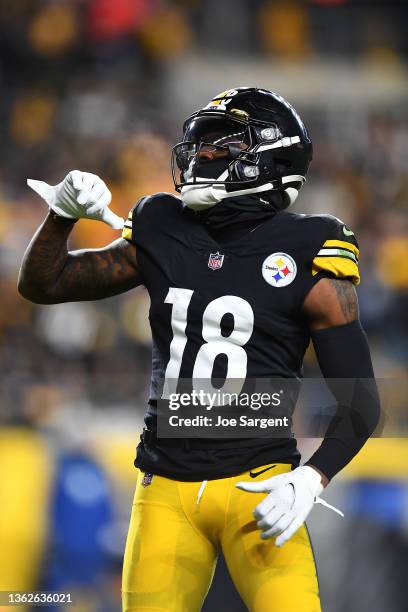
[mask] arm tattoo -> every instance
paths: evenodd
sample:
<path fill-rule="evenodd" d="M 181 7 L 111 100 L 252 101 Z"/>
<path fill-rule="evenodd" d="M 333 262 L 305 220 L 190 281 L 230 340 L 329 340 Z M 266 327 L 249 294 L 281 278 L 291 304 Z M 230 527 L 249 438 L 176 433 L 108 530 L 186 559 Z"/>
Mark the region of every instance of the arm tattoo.
<path fill-rule="evenodd" d="M 359 314 L 358 303 L 356 292 L 354 286 L 350 281 L 329 279 L 329 281 L 332 287 L 334 287 L 338 300 L 339 305 L 346 321 L 344 322 L 351 322 L 358 318 Z"/>
<path fill-rule="evenodd" d="M 136 249 L 132 244 L 122 239 L 117 240 L 103 249 L 93 249 L 68 252 L 67 241 L 74 225 L 56 221 L 49 215 L 33 238 L 24 256 L 20 272 L 18 285 L 21 295 L 34 302 L 48 304 L 72 301 L 97 300 L 124 292 L 142 283 L 136 260 Z"/>
<path fill-rule="evenodd" d="M 354 286 L 351 281 L 344 279 L 340 280 L 327 278 L 322 278 L 314 286 L 306 297 L 303 306 L 303 310 L 309 322 L 310 329 L 315 330 L 346 324 L 351 322 L 357 319 L 359 315 L 357 295 Z"/>
<path fill-rule="evenodd" d="M 136 271 L 136 259 L 133 267 L 130 263 L 125 250 L 131 248 L 130 243 L 124 240 L 118 240 L 103 249 L 75 251 L 68 253 L 64 266 L 56 280 L 55 290 L 58 297 L 68 296 L 69 301 L 94 300 L 105 298 L 124 292 L 141 284 L 140 276 Z"/>

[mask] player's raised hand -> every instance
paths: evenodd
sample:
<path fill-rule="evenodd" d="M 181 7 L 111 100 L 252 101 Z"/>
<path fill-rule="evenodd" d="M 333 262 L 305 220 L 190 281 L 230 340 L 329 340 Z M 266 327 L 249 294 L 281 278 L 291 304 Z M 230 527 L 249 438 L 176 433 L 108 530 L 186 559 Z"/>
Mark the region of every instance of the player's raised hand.
<path fill-rule="evenodd" d="M 301 466 L 290 472 L 278 475 L 259 482 L 239 482 L 235 486 L 244 491 L 257 493 L 264 492 L 269 494 L 256 507 L 253 513 L 258 527 L 262 532 L 260 538 L 265 539 L 277 535 L 275 544 L 279 547 L 289 540 L 305 521 L 315 503 L 319 503 L 328 507 L 343 516 L 341 512 L 318 498 L 323 490 L 320 473 L 308 466 Z"/>
<path fill-rule="evenodd" d="M 43 181 L 27 179 L 27 184 L 40 195 L 54 212 L 63 217 L 75 219 L 85 218 L 103 221 L 115 229 L 122 229 L 125 221 L 108 208 L 111 201 L 111 193 L 103 180 L 95 174 L 74 170 L 69 172 L 62 182 L 54 186 L 50 185 Z"/>

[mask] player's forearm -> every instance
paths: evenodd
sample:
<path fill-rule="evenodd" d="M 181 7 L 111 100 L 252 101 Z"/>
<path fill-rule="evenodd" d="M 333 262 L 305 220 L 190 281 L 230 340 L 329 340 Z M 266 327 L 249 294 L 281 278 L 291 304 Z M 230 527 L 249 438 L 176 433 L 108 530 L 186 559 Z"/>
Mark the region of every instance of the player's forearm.
<path fill-rule="evenodd" d="M 358 319 L 358 302 L 355 290 L 351 282 L 347 280 L 321 279 L 309 293 L 304 303 L 304 310 L 309 319 L 309 325 L 317 359 L 321 370 L 337 402 L 337 412 L 331 420 L 322 444 L 307 463 L 322 475 L 322 482 L 325 486 L 330 479 L 347 465 L 360 450 L 376 428 L 380 417 L 380 402 L 372 365 L 370 351 L 366 337 Z"/>
<path fill-rule="evenodd" d="M 96 300 L 116 295 L 142 284 L 141 276 L 137 265 L 135 245 L 123 239 L 119 239 L 103 248 L 72 251 L 68 251 L 67 240 L 74 224 L 56 219 L 49 215 L 32 240 L 24 256 L 19 277 L 18 286 L 20 293 L 32 302 L 43 304 L 52 304 L 64 302 Z"/>
<path fill-rule="evenodd" d="M 50 212 L 43 223 L 36 232 L 27 248 L 23 258 L 18 280 L 18 290 L 23 297 L 35 303 L 48 304 L 60 301 L 62 296 L 57 296 L 58 281 L 67 263 L 68 253 L 67 240 L 74 226 L 74 221 L 55 219 L 54 213 Z"/>
<path fill-rule="evenodd" d="M 377 427 L 380 417 L 380 401 L 373 370 L 369 348 L 366 337 L 358 320 L 351 323 L 314 332 L 312 336 L 317 358 L 322 372 L 338 404 L 336 414 L 331 420 L 324 439 L 320 447 L 306 463 L 330 479 L 347 465 L 361 449 Z"/>

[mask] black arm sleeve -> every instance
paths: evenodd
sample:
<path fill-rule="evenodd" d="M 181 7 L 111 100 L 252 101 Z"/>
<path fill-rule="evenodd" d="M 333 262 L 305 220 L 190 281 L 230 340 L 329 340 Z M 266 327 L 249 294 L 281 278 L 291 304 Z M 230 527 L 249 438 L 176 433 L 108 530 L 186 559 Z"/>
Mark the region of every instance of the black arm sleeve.
<path fill-rule="evenodd" d="M 306 464 L 315 467 L 330 479 L 346 466 L 359 451 L 376 428 L 380 417 L 380 402 L 367 339 L 359 321 L 314 332 L 311 335 L 317 358 L 323 375 L 327 380 L 328 385 L 337 402 L 337 410 L 329 425 L 322 444 Z"/>

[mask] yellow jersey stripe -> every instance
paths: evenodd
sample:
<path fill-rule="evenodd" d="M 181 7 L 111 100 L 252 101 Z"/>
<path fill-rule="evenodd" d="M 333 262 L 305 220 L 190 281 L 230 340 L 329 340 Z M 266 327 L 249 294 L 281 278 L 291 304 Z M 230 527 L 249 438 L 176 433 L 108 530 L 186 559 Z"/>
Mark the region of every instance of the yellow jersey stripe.
<path fill-rule="evenodd" d="M 129 240 L 132 240 L 132 229 L 127 227 L 124 227 L 122 231 L 122 238 Z"/>
<path fill-rule="evenodd" d="M 347 278 L 357 285 L 360 281 L 360 276 L 357 264 L 353 260 L 342 257 L 329 256 L 327 257 L 318 257 L 313 260 L 312 269 L 312 275 L 316 275 L 320 272 L 328 272 L 332 274 L 337 278 Z"/>
<path fill-rule="evenodd" d="M 349 242 L 338 240 L 326 240 L 324 244 L 323 243 L 323 248 L 328 247 L 338 247 L 343 249 L 347 249 L 353 252 L 356 256 L 358 259 L 359 254 L 359 250 L 356 246 Z"/>

